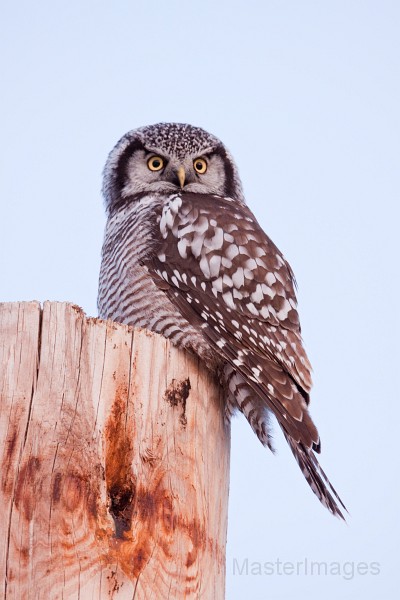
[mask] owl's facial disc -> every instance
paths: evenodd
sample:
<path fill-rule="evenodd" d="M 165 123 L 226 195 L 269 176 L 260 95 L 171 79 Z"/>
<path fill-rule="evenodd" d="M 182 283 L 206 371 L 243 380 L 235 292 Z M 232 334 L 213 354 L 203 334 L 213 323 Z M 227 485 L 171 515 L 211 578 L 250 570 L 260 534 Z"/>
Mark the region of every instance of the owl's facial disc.
<path fill-rule="evenodd" d="M 206 147 L 203 155 L 178 156 L 162 154 L 158 148 L 144 148 L 135 150 L 128 161 L 125 180 L 121 195 L 126 197 L 139 192 L 149 191 L 154 192 L 168 192 L 181 190 L 189 192 L 224 195 L 226 187 L 226 177 L 224 161 L 217 151 Z"/>
<path fill-rule="evenodd" d="M 104 171 L 103 192 L 109 214 L 118 206 L 120 201 L 144 193 L 176 193 L 180 191 L 228 197 L 245 204 L 242 188 L 235 164 L 231 155 L 219 139 L 200 128 L 180 123 L 160 123 L 132 130 L 122 137 L 109 155 Z"/>

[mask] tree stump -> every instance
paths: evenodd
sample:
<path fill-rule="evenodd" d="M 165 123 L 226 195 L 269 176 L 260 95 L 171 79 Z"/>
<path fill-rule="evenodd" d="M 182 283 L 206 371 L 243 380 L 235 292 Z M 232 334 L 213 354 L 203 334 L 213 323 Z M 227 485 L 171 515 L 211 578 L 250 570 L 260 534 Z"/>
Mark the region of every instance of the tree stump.
<path fill-rule="evenodd" d="M 0 597 L 13 600 L 100 599 L 224 599 L 230 432 L 224 421 L 221 392 L 216 382 L 195 358 L 171 346 L 163 337 L 115 323 L 86 317 L 78 307 L 65 303 L 27 303 L 0 304 L 0 495 L 2 510 L 0 521 Z"/>

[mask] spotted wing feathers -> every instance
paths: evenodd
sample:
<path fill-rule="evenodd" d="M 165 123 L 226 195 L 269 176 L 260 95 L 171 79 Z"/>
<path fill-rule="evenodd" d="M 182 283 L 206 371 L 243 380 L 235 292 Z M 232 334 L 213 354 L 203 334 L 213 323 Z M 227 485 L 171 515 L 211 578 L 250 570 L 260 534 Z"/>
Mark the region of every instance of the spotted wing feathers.
<path fill-rule="evenodd" d="M 183 194 L 172 196 L 165 202 L 156 224 L 159 242 L 146 264 L 154 280 L 188 321 L 202 331 L 204 336 L 228 364 L 241 375 L 253 391 L 252 407 L 239 405 L 263 444 L 269 445 L 264 423 L 266 410 L 271 410 L 277 418 L 308 482 L 323 503 L 333 512 L 342 515 L 325 484 L 317 468 L 318 463 L 312 452 L 320 449 L 319 435 L 307 409 L 311 384 L 311 367 L 302 345 L 294 285 L 294 278 L 290 267 L 274 244 L 265 234 L 248 207 L 217 196 Z"/>

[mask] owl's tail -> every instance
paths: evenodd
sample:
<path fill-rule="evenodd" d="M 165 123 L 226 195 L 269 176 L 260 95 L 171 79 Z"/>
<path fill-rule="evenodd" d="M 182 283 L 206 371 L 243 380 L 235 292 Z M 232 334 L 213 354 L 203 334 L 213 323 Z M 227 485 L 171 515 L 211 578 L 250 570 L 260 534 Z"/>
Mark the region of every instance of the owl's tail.
<path fill-rule="evenodd" d="M 283 430 L 284 435 L 299 466 L 305 478 L 313 491 L 325 507 L 334 515 L 346 521 L 341 509 L 347 512 L 347 509 L 321 467 L 315 455 L 312 450 L 305 448 L 303 444 L 295 441 Z"/>
<path fill-rule="evenodd" d="M 275 396 L 270 398 L 268 407 L 262 393 L 251 381 L 247 380 L 230 365 L 226 365 L 223 379 L 227 392 L 227 400 L 226 411 L 228 419 L 237 407 L 245 416 L 261 443 L 273 450 L 269 421 L 269 411 L 274 412 L 295 458 L 305 478 L 313 491 L 325 507 L 334 515 L 345 520 L 341 509 L 347 510 L 343 503 L 319 464 L 314 452 L 320 452 L 319 435 L 306 407 L 305 403 L 297 388 L 293 384 L 294 396 L 288 404 L 284 395 L 278 396 L 279 390 L 278 386 L 279 382 L 274 381 L 275 389 Z M 296 400 L 301 409 L 296 418 L 292 417 L 284 407 L 289 407 L 293 413 L 296 408 Z M 260 393 L 255 395 L 255 387 Z"/>

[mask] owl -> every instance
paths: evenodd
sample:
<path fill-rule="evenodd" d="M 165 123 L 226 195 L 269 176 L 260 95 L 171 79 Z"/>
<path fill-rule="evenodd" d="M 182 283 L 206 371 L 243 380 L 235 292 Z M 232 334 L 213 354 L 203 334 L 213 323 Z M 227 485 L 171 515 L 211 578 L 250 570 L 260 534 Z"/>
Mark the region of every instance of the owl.
<path fill-rule="evenodd" d="M 344 506 L 319 464 L 315 453 L 320 453 L 320 438 L 308 410 L 311 385 L 311 366 L 303 346 L 296 300 L 294 275 L 283 255 L 262 229 L 246 203 L 236 165 L 230 153 L 219 139 L 200 128 L 180 123 L 160 123 L 131 131 L 121 138 L 109 155 L 104 171 L 103 191 L 107 217 L 100 275 L 98 300 L 99 316 L 161 334 L 177 346 L 197 355 L 207 368 L 218 375 L 224 389 L 227 419 L 237 410 L 242 412 L 262 444 L 271 448 L 269 417 L 273 413 L 310 487 L 330 512 L 342 518 Z"/>

